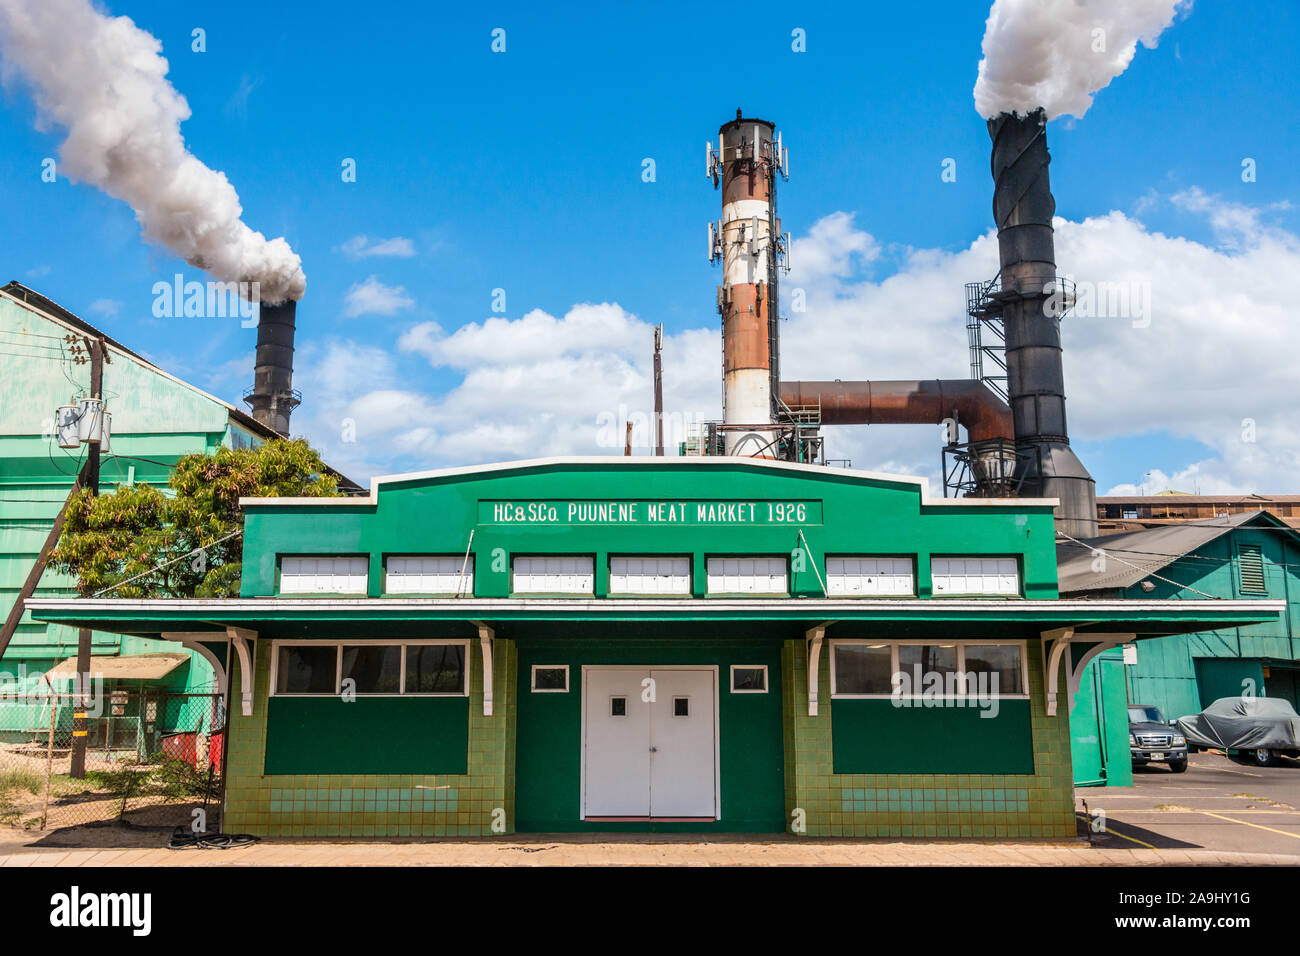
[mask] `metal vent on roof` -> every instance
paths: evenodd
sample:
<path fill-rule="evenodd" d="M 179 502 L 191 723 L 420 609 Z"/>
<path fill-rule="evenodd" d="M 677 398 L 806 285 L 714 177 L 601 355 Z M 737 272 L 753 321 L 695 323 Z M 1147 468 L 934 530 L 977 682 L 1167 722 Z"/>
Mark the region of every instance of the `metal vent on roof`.
<path fill-rule="evenodd" d="M 1267 593 L 1265 581 L 1261 547 L 1254 545 L 1241 545 L 1238 550 L 1238 562 L 1240 578 L 1240 587 L 1243 592 L 1262 593 Z"/>

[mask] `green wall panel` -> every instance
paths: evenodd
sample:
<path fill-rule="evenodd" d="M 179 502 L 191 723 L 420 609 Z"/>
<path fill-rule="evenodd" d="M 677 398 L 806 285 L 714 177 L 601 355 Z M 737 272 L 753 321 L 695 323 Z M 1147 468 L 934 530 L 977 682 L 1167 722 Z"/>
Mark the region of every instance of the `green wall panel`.
<path fill-rule="evenodd" d="M 684 831 L 781 832 L 784 825 L 784 795 L 779 641 L 711 641 L 675 639 L 638 640 L 624 627 L 619 635 L 606 634 L 604 642 L 527 639 L 519 640 L 516 793 L 517 828 L 520 832 L 601 831 L 658 832 Z M 582 665 L 717 665 L 719 669 L 719 735 L 722 819 L 713 823 L 587 823 L 580 820 L 582 669 Z M 731 664 L 768 664 L 769 691 L 765 694 L 734 694 L 729 691 L 729 669 Z M 533 664 L 570 666 L 569 693 L 532 693 L 530 685 Z"/>
<path fill-rule="evenodd" d="M 1262 664 L 1257 660 L 1240 659 L 1236 658 L 1212 659 L 1195 660 L 1195 669 L 1200 692 L 1199 706 L 1203 708 L 1218 699 L 1245 695 L 1250 691 L 1256 696 L 1263 695 L 1265 684 Z"/>
<path fill-rule="evenodd" d="M 462 697 L 360 697 L 349 703 L 333 697 L 272 697 L 268 702 L 265 774 L 381 774 L 385 773 L 460 774 L 467 773 L 469 698 Z"/>
<path fill-rule="evenodd" d="M 1127 708 L 1128 704 L 1122 648 L 1114 648 L 1100 654 L 1085 670 L 1070 718 L 1072 741 L 1071 747 L 1075 786 L 1131 786 L 1133 782 L 1130 749 L 1128 743 Z"/>
<path fill-rule="evenodd" d="M 999 700 L 997 716 L 984 718 L 978 707 L 902 707 L 887 699 L 835 699 L 831 701 L 834 772 L 840 774 L 925 773 L 966 774 L 1034 774 L 1032 727 L 1029 700 Z"/>

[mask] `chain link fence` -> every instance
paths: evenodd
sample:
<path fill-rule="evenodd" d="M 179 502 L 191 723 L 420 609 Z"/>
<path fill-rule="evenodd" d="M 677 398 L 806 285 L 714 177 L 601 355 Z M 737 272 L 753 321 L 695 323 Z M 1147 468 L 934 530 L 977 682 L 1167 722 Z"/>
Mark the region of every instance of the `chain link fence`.
<path fill-rule="evenodd" d="M 169 693 L 99 688 L 87 695 L 84 721 L 77 720 L 78 696 L 66 691 L 0 696 L 0 787 L 0 824 L 37 831 L 116 822 L 151 828 L 179 827 L 214 831 L 218 829 L 225 761 L 226 711 L 220 693 Z M 74 769 L 80 760 L 85 771 Z"/>

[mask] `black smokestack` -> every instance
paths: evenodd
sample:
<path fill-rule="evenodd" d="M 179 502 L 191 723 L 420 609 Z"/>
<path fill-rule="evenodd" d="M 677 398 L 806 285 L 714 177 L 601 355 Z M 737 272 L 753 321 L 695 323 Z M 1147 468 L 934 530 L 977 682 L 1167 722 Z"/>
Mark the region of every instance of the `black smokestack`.
<path fill-rule="evenodd" d="M 254 387 L 245 397 L 255 419 L 285 437 L 289 435 L 290 414 L 301 401 L 299 394 L 292 387 L 292 379 L 296 310 L 297 302 L 291 299 L 273 305 L 261 303 L 259 315 Z"/>
<path fill-rule="evenodd" d="M 1061 352 L 1060 319 L 1063 301 L 1057 282 L 1052 221 L 1055 208 L 1048 173 L 1050 158 L 1045 137 L 1046 115 L 1040 108 L 1024 116 L 1005 112 L 987 121 L 992 143 L 993 209 L 998 231 L 1001 270 L 999 295 L 1004 323 L 1009 394 L 1017 449 L 1027 453 L 1019 466 L 1023 496 L 1059 497 L 1058 528 L 1075 537 L 1096 535 L 1095 483 L 1069 446 Z"/>

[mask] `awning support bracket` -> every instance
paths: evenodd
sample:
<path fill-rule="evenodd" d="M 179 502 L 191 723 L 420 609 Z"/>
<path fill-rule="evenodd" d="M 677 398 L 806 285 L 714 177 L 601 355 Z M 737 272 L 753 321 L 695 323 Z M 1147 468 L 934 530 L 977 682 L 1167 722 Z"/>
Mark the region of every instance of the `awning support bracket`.
<path fill-rule="evenodd" d="M 1083 672 L 1087 665 L 1100 654 L 1115 647 L 1134 641 L 1137 636 L 1133 633 L 1077 633 L 1073 627 L 1065 627 L 1042 632 L 1040 636 L 1043 656 L 1046 698 L 1046 714 L 1050 717 L 1058 716 L 1058 694 L 1063 661 L 1066 682 L 1067 704 L 1067 714 L 1073 711 L 1080 686 Z M 1089 645 L 1075 666 L 1070 654 L 1071 645 Z"/>
<path fill-rule="evenodd" d="M 241 716 L 251 716 L 253 712 L 254 692 L 254 667 L 256 631 L 234 626 L 227 626 L 226 632 L 239 659 L 241 694 Z"/>
<path fill-rule="evenodd" d="M 819 625 L 808 630 L 805 634 L 808 658 L 808 716 L 813 717 L 818 716 L 819 701 L 819 673 L 821 653 L 821 649 L 827 625 Z"/>
<path fill-rule="evenodd" d="M 493 689 L 493 650 L 495 634 L 493 628 L 481 622 L 473 622 L 478 630 L 483 663 L 483 716 L 492 716 L 494 700 Z"/>

